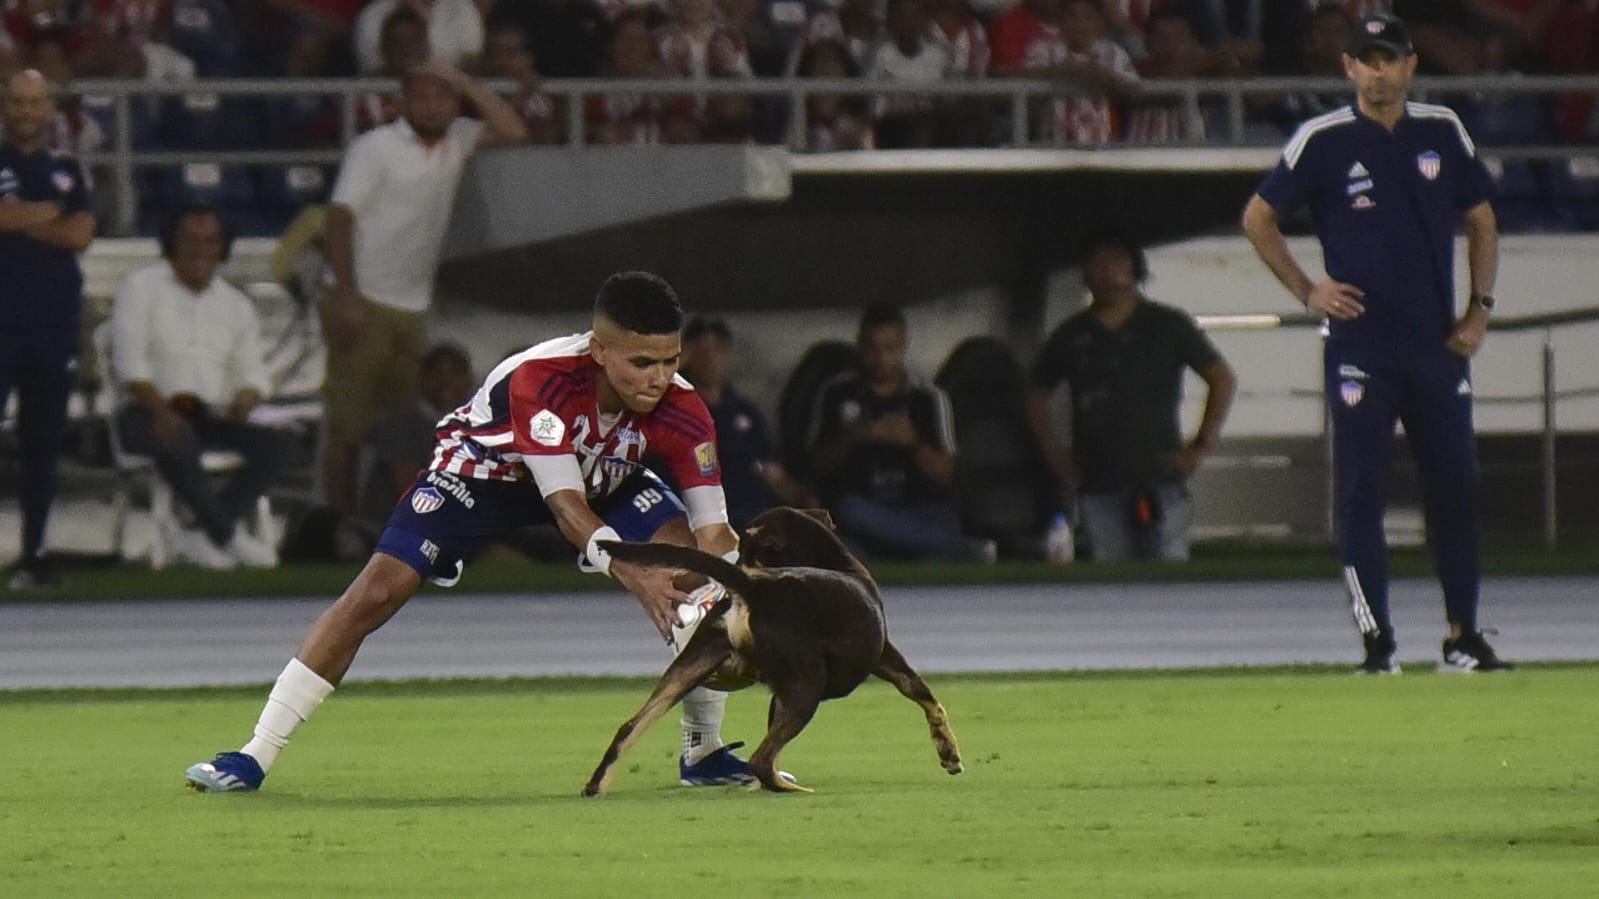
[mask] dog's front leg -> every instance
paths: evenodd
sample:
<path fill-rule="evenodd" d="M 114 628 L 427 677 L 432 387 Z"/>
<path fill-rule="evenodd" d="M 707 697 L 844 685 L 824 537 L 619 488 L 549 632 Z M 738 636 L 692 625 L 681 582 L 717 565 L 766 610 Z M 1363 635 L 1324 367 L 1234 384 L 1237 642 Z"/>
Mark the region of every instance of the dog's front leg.
<path fill-rule="evenodd" d="M 874 674 L 894 685 L 901 694 L 915 702 L 923 709 L 941 765 L 951 775 L 962 773 L 963 768 L 957 743 L 950 727 L 946 711 L 936 698 L 923 678 L 915 671 L 892 643 L 885 640 L 883 654 Z"/>
<path fill-rule="evenodd" d="M 696 633 L 686 648 L 673 659 L 642 708 L 619 729 L 583 790 L 583 795 L 590 797 L 600 794 L 606 787 L 611 768 L 619 758 L 643 733 L 651 724 L 678 703 L 687 692 L 700 684 L 732 656 L 732 649 L 724 634 Z"/>

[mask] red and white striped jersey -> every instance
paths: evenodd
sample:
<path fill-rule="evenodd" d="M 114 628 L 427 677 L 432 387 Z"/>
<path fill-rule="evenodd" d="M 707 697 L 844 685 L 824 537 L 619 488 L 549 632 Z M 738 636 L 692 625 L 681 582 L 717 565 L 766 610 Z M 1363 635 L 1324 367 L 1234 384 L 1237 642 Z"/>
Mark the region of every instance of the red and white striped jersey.
<path fill-rule="evenodd" d="M 470 401 L 440 419 L 431 469 L 470 478 L 506 481 L 533 480 L 527 461 L 536 456 L 571 455 L 577 458 L 588 498 L 603 497 L 642 466 L 669 477 L 680 490 L 721 484 L 713 421 L 703 401 L 686 380 L 677 375 L 658 405 L 646 415 L 625 411 L 614 418 L 602 418 L 597 405 L 597 379 L 602 372 L 588 352 L 592 331 L 543 342 L 499 362 Z"/>

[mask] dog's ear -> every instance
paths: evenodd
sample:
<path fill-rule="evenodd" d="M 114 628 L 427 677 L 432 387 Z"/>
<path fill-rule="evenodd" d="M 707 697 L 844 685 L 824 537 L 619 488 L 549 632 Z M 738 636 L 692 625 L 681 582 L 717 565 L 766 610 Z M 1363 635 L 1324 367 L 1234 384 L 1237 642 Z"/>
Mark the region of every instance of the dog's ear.
<path fill-rule="evenodd" d="M 829 512 L 825 509 L 804 509 L 798 511 L 807 516 L 819 522 L 825 526 L 830 530 L 836 530 L 836 526 Z"/>

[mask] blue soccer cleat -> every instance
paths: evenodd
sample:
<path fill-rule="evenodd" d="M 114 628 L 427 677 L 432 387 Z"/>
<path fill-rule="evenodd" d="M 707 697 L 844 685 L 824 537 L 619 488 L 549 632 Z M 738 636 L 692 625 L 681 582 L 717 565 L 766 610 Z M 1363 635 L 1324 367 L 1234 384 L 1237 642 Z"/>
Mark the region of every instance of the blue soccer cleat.
<path fill-rule="evenodd" d="M 186 772 L 187 789 L 192 792 L 251 792 L 259 789 L 266 775 L 258 763 L 252 756 L 239 752 L 222 752 L 213 761 L 198 763 L 188 768 Z"/>
<path fill-rule="evenodd" d="M 685 786 L 756 785 L 758 780 L 745 760 L 734 754 L 733 750 L 746 745 L 740 741 L 722 746 L 691 766 L 686 760 L 686 756 L 680 756 L 680 783 Z M 796 780 L 789 772 L 779 771 L 777 775 L 791 784 Z"/>

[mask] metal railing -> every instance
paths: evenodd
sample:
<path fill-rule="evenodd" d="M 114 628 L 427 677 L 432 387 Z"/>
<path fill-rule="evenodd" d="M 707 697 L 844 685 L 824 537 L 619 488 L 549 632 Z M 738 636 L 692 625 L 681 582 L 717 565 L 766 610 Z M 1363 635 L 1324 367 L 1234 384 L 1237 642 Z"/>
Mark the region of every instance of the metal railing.
<path fill-rule="evenodd" d="M 1553 549 L 1558 543 L 1557 406 L 1560 400 L 1599 397 L 1599 385 L 1559 389 L 1556 382 L 1554 332 L 1564 326 L 1599 322 L 1599 306 L 1557 312 L 1496 318 L 1489 323 L 1491 332 L 1542 332 L 1540 359 L 1540 390 L 1538 394 L 1474 396 L 1475 403 L 1500 404 L 1523 404 L 1537 402 L 1540 407 L 1540 457 L 1542 534 L 1545 545 Z M 1309 313 L 1206 315 L 1195 317 L 1203 329 L 1220 331 L 1316 328 L 1326 335 L 1324 319 Z M 1326 467 L 1326 485 L 1329 515 L 1334 501 L 1331 430 L 1329 416 L 1323 415 L 1323 456 Z M 1325 405 L 1322 391 L 1306 392 L 1313 395 Z"/>
<path fill-rule="evenodd" d="M 137 211 L 136 169 L 195 163 L 244 166 L 334 165 L 342 158 L 342 147 L 357 134 L 359 98 L 369 94 L 395 91 L 399 85 L 391 79 L 227 79 L 155 82 L 89 79 L 73 83 L 74 94 L 112 99 L 111 150 L 91 155 L 84 161 L 111 169 L 118 202 L 114 231 L 132 233 Z M 566 142 L 570 147 L 587 144 L 584 97 L 599 95 L 683 96 L 688 95 L 735 95 L 781 99 L 787 103 L 787 145 L 796 152 L 806 148 L 807 100 L 816 95 L 836 95 L 868 98 L 900 96 L 985 99 L 1004 107 L 1004 135 L 995 146 L 1015 148 L 1054 145 L 1033 139 L 1042 111 L 1040 102 L 1072 94 L 1070 83 L 1043 79 L 998 78 L 919 85 L 851 79 L 772 79 L 661 80 L 579 79 L 544 81 L 542 91 L 564 101 Z M 184 96 L 279 98 L 316 95 L 337 99 L 340 145 L 309 149 L 239 150 L 135 150 L 133 99 Z M 1154 79 L 1142 84 L 1136 103 L 1176 103 L 1193 116 L 1208 108 L 1218 110 L 1226 128 L 1201 140 L 1159 144 L 1168 147 L 1248 147 L 1251 102 L 1292 94 L 1348 94 L 1348 83 L 1338 78 Z M 1517 75 L 1417 79 L 1411 94 L 1420 99 L 1449 100 L 1458 96 L 1490 101 L 1515 96 L 1599 95 L 1599 76 L 1521 76 Z M 1491 147 L 1492 155 L 1509 159 L 1565 158 L 1574 154 L 1599 154 L 1599 143 Z M 508 95 L 519 90 L 514 82 L 490 81 L 489 86 Z M 1121 141 L 1111 147 L 1141 146 Z"/>

